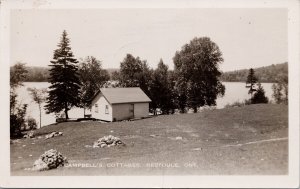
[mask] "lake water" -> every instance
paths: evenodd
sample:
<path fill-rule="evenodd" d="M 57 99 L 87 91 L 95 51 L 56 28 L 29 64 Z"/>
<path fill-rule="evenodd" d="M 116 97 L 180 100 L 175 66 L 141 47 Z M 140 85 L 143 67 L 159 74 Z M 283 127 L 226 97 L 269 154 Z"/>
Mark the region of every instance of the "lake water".
<path fill-rule="evenodd" d="M 226 88 L 225 95 L 217 99 L 217 108 L 224 108 L 225 104 L 230 104 L 237 101 L 241 102 L 251 97 L 248 93 L 248 88 L 245 88 L 245 83 L 239 82 L 223 82 Z M 40 89 L 49 87 L 50 84 L 46 82 L 25 82 L 23 86 L 17 89 L 18 101 L 24 104 L 28 104 L 27 117 L 33 117 L 37 121 L 39 126 L 39 111 L 38 106 L 32 99 L 26 88 L 32 88 L 34 87 Z M 54 114 L 46 114 L 44 109 L 42 111 L 42 126 L 52 124 L 50 123 L 55 123 L 55 119 L 56 119 Z M 69 111 L 69 118 L 79 118 L 83 117 L 84 113 L 83 109 L 78 108 L 74 108 Z M 272 100 L 272 83 L 261 83 L 269 100 Z"/>

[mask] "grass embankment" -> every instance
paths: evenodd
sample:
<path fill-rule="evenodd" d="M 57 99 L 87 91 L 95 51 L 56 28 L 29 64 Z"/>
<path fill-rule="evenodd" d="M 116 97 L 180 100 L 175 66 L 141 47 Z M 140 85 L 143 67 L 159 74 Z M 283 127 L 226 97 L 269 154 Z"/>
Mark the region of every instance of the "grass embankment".
<path fill-rule="evenodd" d="M 11 167 L 12 175 L 87 175 L 166 174 L 286 174 L 288 162 L 288 144 L 286 138 L 288 134 L 288 108 L 284 105 L 262 104 L 264 105 L 253 105 L 242 107 L 206 111 L 195 114 L 167 115 L 129 122 L 100 123 L 96 122 L 70 122 L 47 126 L 35 131 L 38 136 L 54 131 L 61 131 L 65 135 L 46 140 L 42 139 L 22 139 L 18 142 L 11 145 Z M 45 151 L 52 148 L 58 150 L 72 162 L 93 164 L 98 167 L 84 168 L 66 167 L 43 172 L 26 171 L 23 169 L 32 167 L 34 161 Z M 87 148 L 86 145 L 91 145 L 99 138 L 110 134 L 121 138 L 122 142 L 127 143 L 126 147 L 103 148 Z M 109 166 L 117 166 L 116 163 L 131 164 L 140 168 L 117 167 L 113 168 Z M 163 165 L 154 165 L 149 167 L 149 163 L 166 163 Z M 271 142 L 255 142 L 269 139 L 276 139 Z M 175 166 L 176 167 L 164 168 L 160 166 Z M 176 137 L 183 138 L 176 141 Z M 190 163 L 188 168 L 186 163 Z M 100 163 L 104 167 L 99 167 Z"/>

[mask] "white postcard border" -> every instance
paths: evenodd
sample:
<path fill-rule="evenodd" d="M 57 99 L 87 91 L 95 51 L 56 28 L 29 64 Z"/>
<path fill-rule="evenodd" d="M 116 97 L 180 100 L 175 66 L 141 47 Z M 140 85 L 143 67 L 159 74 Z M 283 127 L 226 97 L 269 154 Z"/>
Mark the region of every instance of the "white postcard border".
<path fill-rule="evenodd" d="M 74 187 L 175 187 L 194 187 L 217 188 L 221 187 L 242 188 L 250 188 L 254 187 L 267 188 L 278 188 L 299 187 L 299 60 L 299 40 L 299 1 L 293 0 L 269 0 L 263 1 L 255 0 L 251 1 L 243 0 L 229 0 L 203 1 L 197 0 L 193 1 L 185 0 L 178 1 L 174 0 L 157 1 L 135 0 L 104 0 L 100 1 L 68 0 L 33 0 L 23 1 L 19 0 L 11 1 L 6 0 L 1 2 L 1 60 L 0 68 L 1 72 L 0 76 L 1 96 L 0 100 L 1 106 L 0 116 L 1 124 L 1 129 L 0 136 L 2 152 L 0 156 L 0 186 L 3 187 Z M 168 176 L 164 175 L 158 176 L 42 176 L 10 176 L 10 155 L 9 132 L 9 78 L 10 30 L 10 9 L 88 9 L 91 8 L 190 8 L 288 8 L 288 35 L 289 89 L 289 174 L 285 176 L 181 176 Z"/>

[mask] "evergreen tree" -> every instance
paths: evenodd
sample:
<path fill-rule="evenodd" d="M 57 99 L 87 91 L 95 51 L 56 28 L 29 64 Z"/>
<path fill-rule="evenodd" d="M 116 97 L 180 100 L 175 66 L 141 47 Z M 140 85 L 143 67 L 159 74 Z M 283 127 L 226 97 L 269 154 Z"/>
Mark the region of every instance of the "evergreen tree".
<path fill-rule="evenodd" d="M 249 71 L 249 73 L 247 77 L 246 84 L 246 88 L 250 88 L 249 89 L 248 93 L 251 94 L 251 100 L 253 96 L 253 92 L 257 91 L 256 90 L 254 87 L 258 80 L 256 76 L 255 75 L 254 70 L 251 68 Z"/>
<path fill-rule="evenodd" d="M 259 82 L 258 87 L 258 88 L 254 94 L 253 98 L 251 100 L 252 104 L 264 103 L 268 103 L 268 99 L 265 95 L 265 92 L 263 88 Z"/>
<path fill-rule="evenodd" d="M 184 111 L 186 106 L 193 109 L 197 113 L 197 108 L 206 105 L 210 106 L 212 105 L 216 105 L 216 98 L 220 95 L 224 95 L 225 91 L 225 86 L 220 82 L 219 78 L 221 75 L 218 64 L 223 61 L 222 54 L 219 48 L 216 43 L 212 42 L 209 37 L 204 37 L 200 38 L 195 38 L 188 43 L 182 47 L 181 51 L 177 51 L 173 59 L 175 67 L 174 68 L 177 79 L 176 85 L 175 87 L 179 94 L 178 95 L 179 108 Z"/>
<path fill-rule="evenodd" d="M 58 43 L 58 48 L 54 52 L 53 60 L 51 61 L 51 65 L 49 81 L 52 84 L 49 88 L 49 95 L 47 99 L 47 104 L 45 107 L 48 113 L 58 113 L 64 111 L 67 120 L 68 118 L 68 111 L 73 107 L 80 107 L 80 93 L 81 83 L 79 79 L 78 72 L 78 64 L 77 66 L 78 61 L 75 59 L 70 46 L 70 41 L 67 35 L 67 33 L 64 29 L 59 45 Z"/>

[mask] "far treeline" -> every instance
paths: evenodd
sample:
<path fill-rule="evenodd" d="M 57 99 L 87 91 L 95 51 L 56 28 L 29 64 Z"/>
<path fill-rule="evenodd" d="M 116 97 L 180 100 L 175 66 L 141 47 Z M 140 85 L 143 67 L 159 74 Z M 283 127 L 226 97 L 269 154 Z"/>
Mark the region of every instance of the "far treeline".
<path fill-rule="evenodd" d="M 273 64 L 269 66 L 254 68 L 255 74 L 261 83 L 277 83 L 279 78 L 284 77 L 288 75 L 288 64 L 286 61 L 285 63 L 279 64 Z M 228 82 L 246 82 L 249 70 L 250 69 L 243 69 L 241 70 L 231 71 L 222 73 L 221 77 L 221 81 Z"/>
<path fill-rule="evenodd" d="M 46 67 L 30 66 L 26 66 L 27 73 L 27 77 L 22 80 L 24 82 L 48 82 L 48 79 L 50 74 L 49 69 L 51 69 Z M 120 69 L 110 68 L 112 69 L 108 68 L 110 69 L 106 69 L 110 75 L 115 71 L 117 71 Z M 13 67 L 9 68 L 12 69 L 13 69 Z"/>
<path fill-rule="evenodd" d="M 279 77 L 288 75 L 288 65 L 287 63 L 283 63 L 281 64 L 271 64 L 273 65 L 263 67 L 255 68 L 254 69 L 256 75 L 259 79 L 261 83 L 275 83 L 277 82 Z M 26 78 L 24 78 L 23 82 L 48 82 L 49 74 L 49 68 L 45 67 L 32 67 L 26 66 L 28 73 Z M 243 69 L 241 70 L 231 71 L 227 72 L 223 72 L 220 78 L 221 81 L 226 82 L 246 82 L 249 69 Z M 109 71 L 108 72 L 110 76 L 112 76 L 114 72 L 119 71 L 119 69 L 115 68 L 110 68 L 105 70 Z"/>

